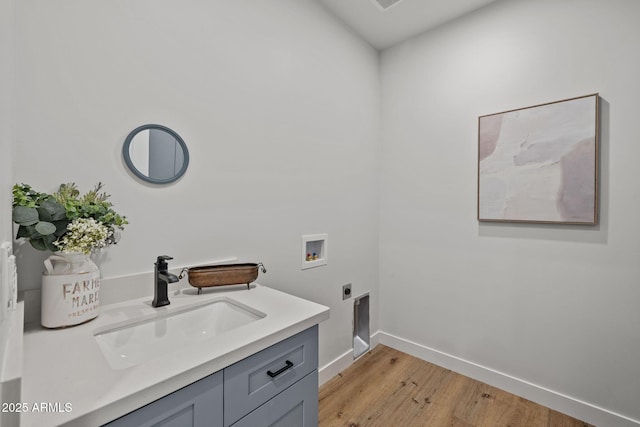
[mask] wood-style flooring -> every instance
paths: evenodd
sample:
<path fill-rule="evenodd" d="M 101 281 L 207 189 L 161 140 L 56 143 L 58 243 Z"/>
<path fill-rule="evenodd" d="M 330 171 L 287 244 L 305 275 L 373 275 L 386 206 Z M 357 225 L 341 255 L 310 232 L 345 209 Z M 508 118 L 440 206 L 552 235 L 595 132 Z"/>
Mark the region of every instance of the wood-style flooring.
<path fill-rule="evenodd" d="M 422 427 L 594 427 L 588 424 L 506 392 L 382 345 L 378 346 L 364 355 L 346 370 L 323 385 L 319 392 L 319 427 Z"/>

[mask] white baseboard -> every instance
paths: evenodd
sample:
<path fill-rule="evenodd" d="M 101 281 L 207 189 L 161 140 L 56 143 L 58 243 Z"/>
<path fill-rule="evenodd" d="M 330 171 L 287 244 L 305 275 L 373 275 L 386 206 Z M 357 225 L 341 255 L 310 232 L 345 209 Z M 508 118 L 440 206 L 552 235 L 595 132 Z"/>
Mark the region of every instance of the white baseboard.
<path fill-rule="evenodd" d="M 451 355 L 384 332 L 377 332 L 377 337 L 380 343 L 413 356 L 461 374 L 535 402 L 562 413 L 600 427 L 640 427 L 640 421 L 613 412 L 528 382 L 503 373 Z"/>
<path fill-rule="evenodd" d="M 353 349 L 350 349 L 332 361 L 320 368 L 318 373 L 319 377 L 319 386 L 320 386 L 350 366 L 355 361 L 353 355 Z M 371 335 L 370 348 L 373 349 L 379 342 L 380 333 L 377 332 Z"/>
<path fill-rule="evenodd" d="M 318 373 L 318 381 L 320 387 L 326 382 L 337 375 L 341 372 L 349 367 L 353 362 L 353 351 L 349 350 L 324 366 L 319 368 Z"/>

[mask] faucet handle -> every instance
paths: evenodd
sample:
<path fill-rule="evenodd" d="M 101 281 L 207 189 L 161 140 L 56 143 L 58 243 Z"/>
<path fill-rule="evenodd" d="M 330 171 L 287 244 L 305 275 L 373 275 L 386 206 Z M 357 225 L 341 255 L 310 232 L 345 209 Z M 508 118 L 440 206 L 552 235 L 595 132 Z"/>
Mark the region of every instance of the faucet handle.
<path fill-rule="evenodd" d="M 172 260 L 174 258 L 167 255 L 162 255 L 157 257 L 157 261 L 156 264 L 159 269 L 166 269 L 168 266 L 167 260 Z"/>

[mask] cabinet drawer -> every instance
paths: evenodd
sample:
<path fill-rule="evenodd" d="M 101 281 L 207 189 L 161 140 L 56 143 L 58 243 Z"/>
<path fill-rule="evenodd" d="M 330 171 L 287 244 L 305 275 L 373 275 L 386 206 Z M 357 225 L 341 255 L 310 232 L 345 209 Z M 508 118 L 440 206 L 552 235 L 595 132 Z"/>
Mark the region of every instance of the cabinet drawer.
<path fill-rule="evenodd" d="M 255 427 L 259 426 L 280 427 L 318 427 L 318 376 L 317 371 L 314 371 L 292 386 L 264 404 L 237 422 L 231 427 Z"/>
<path fill-rule="evenodd" d="M 224 426 L 229 426 L 251 411 L 258 407 L 308 374 L 317 369 L 318 363 L 318 329 L 317 325 L 289 338 L 224 369 Z"/>

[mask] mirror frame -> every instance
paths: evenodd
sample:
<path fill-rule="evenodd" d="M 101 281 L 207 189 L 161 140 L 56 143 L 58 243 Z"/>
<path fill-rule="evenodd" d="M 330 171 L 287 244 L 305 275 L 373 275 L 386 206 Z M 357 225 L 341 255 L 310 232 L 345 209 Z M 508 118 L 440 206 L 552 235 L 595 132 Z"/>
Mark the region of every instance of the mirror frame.
<path fill-rule="evenodd" d="M 129 133 L 124 143 L 122 152 L 125 164 L 132 173 L 143 181 L 155 184 L 166 184 L 175 182 L 185 174 L 189 163 L 189 154 L 187 146 L 183 139 L 174 131 L 167 127 L 156 124 L 147 124 L 138 127 Z M 160 130 L 170 134 L 178 143 L 183 150 L 184 160 L 182 167 L 173 177 L 166 179 L 154 179 L 144 174 L 136 168 L 132 161 L 130 154 L 130 146 L 135 136 L 142 131 L 151 129 Z"/>

